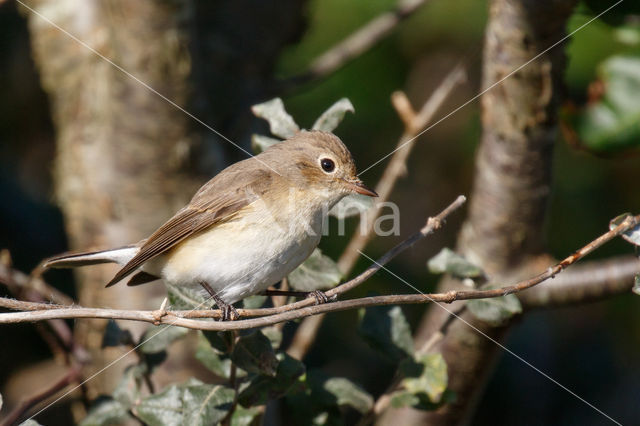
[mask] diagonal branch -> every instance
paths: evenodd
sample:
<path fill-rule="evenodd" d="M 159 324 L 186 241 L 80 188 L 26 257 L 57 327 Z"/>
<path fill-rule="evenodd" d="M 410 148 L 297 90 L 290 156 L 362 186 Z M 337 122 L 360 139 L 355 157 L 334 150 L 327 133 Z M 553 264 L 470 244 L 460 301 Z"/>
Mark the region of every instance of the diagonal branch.
<path fill-rule="evenodd" d="M 338 267 L 345 276 L 350 273 L 360 254 L 373 236 L 375 222 L 382 210 L 380 206 L 388 200 L 398 179 L 405 173 L 407 160 L 415 143 L 416 136 L 432 121 L 433 117 L 455 87 L 463 82 L 466 76 L 462 67 L 458 65 L 451 70 L 418 112 L 416 113 L 404 93 L 399 91 L 392 94 L 392 103 L 405 125 L 405 130 L 398 142 L 393 155 L 375 189 L 379 196 L 375 206 L 364 212 L 359 221 L 367 226 L 362 232 L 356 232 L 348 244 L 338 261 Z M 289 355 L 297 359 L 301 359 L 305 356 L 315 339 L 324 317 L 319 315 L 310 317 L 301 323 L 297 330 L 287 351 Z"/>
<path fill-rule="evenodd" d="M 399 0 L 395 8 L 376 17 L 321 55 L 312 62 L 308 70 L 301 74 L 282 81 L 278 86 L 283 90 L 291 89 L 306 83 L 327 77 L 348 63 L 373 47 L 386 37 L 401 23 L 421 7 L 428 0 Z"/>

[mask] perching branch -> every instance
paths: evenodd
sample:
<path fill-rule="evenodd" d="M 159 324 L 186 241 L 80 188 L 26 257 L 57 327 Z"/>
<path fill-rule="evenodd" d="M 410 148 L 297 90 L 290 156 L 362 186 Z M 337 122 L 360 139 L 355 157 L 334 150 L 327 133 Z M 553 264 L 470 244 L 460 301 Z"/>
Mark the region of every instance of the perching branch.
<path fill-rule="evenodd" d="M 368 297 L 340 301 L 321 305 L 305 306 L 293 309 L 292 306 L 298 304 L 313 304 L 312 300 L 308 299 L 278 308 L 248 310 L 238 309 L 240 317 L 267 314 L 260 317 L 235 321 L 211 321 L 188 318 L 203 313 L 192 311 L 143 311 L 106 309 L 75 307 L 54 307 L 44 304 L 43 310 L 0 314 L 0 323 L 11 323 L 39 321 L 54 318 L 97 318 L 130 320 L 178 326 L 195 329 L 218 331 L 256 328 L 328 312 L 334 312 L 372 306 L 437 302 L 451 303 L 457 300 L 465 300 L 498 297 L 523 291 L 554 277 L 568 267 L 606 243 L 630 229 L 640 224 L 640 215 L 628 217 L 618 226 L 600 236 L 560 262 L 534 277 L 503 288 L 484 290 L 468 290 L 429 294 L 414 294 Z M 389 251 L 359 276 L 326 293 L 330 296 L 343 293 L 359 285 L 380 269 L 395 256 L 435 229 L 441 222 L 436 218 L 430 218 L 427 224 L 419 233 L 415 234 Z M 20 307 L 23 302 L 0 298 L 0 306 L 15 309 Z M 442 213 L 453 211 L 463 203 L 465 197 L 460 197 Z M 206 315 L 219 317 L 220 313 L 216 310 L 214 315 Z M 25 305 L 33 309 L 32 302 Z"/>
<path fill-rule="evenodd" d="M 402 22 L 422 6 L 428 0 L 399 0 L 397 5 L 394 9 L 384 13 L 373 19 L 314 60 L 306 72 L 283 81 L 279 86 L 284 90 L 327 77 L 348 63 L 373 47 L 387 36 Z"/>
<path fill-rule="evenodd" d="M 345 276 L 350 273 L 362 251 L 374 235 L 373 231 L 375 222 L 382 210 L 379 206 L 388 200 L 398 179 L 406 173 L 406 164 L 415 142 L 416 135 L 432 121 L 434 115 L 442 105 L 454 88 L 465 80 L 466 76 L 462 67 L 458 65 L 450 71 L 417 113 L 414 110 L 405 94 L 401 91 L 395 92 L 392 96 L 392 103 L 405 126 L 404 132 L 399 140 L 395 151 L 375 189 L 379 196 L 374 206 L 364 213 L 360 218 L 367 226 L 363 232 L 356 232 L 345 249 L 338 261 L 338 267 Z M 323 321 L 322 314 L 305 319 L 298 328 L 287 351 L 289 355 L 297 359 L 301 359 L 305 356 L 312 344 Z"/>

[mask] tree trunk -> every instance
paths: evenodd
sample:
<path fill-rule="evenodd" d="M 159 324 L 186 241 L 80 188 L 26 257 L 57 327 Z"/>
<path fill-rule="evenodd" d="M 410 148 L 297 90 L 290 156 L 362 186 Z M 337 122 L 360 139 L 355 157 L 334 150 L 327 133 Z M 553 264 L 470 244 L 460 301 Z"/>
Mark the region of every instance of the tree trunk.
<path fill-rule="evenodd" d="M 196 188 L 196 183 L 188 168 L 189 151 L 192 145 L 187 118 L 184 114 L 92 52 L 35 15 L 28 13 L 33 49 L 43 85 L 51 100 L 57 136 L 57 148 L 54 171 L 55 197 L 64 215 L 71 249 L 80 250 L 121 246 L 144 238 L 185 203 Z M 41 0 L 29 5 L 78 38 L 179 105 L 186 105 L 190 62 L 184 35 L 179 28 L 179 16 L 185 12 L 181 2 L 134 1 L 101 1 Z M 133 290 L 121 284 L 108 289 L 103 288 L 116 271 L 112 265 L 77 269 L 79 303 L 84 306 L 141 309 L 158 308 L 165 289 L 160 285 L 143 286 Z M 102 349 L 101 342 L 106 320 L 83 320 L 76 323 L 75 338 L 91 352 L 92 360 L 85 371 L 88 375 L 122 354 L 120 350 Z M 127 362 L 122 362 L 87 383 L 90 398 L 110 392 Z M 130 323 L 125 326 L 139 335 L 146 326 Z"/>
<path fill-rule="evenodd" d="M 458 251 L 473 262 L 483 267 L 491 280 L 509 282 L 518 277 L 517 271 L 533 256 L 541 254 L 544 248 L 543 227 L 551 183 L 552 151 L 557 132 L 557 114 L 565 60 L 562 47 L 556 47 L 508 77 L 513 71 L 565 36 L 565 25 L 576 1 L 544 0 L 492 0 L 485 40 L 483 64 L 483 90 L 507 77 L 481 97 L 483 133 L 476 159 L 476 170 L 468 216 L 458 240 Z M 497 345 L 457 319 L 448 327 L 445 338 L 433 349 L 442 353 L 447 363 L 450 387 L 457 395 L 457 401 L 433 412 L 419 411 L 409 409 L 389 410 L 381 417 L 379 424 L 414 424 L 447 425 L 465 423 L 471 415 L 500 349 Z M 438 307 L 430 307 L 416 335 L 416 346 L 420 347 L 445 320 L 449 313 Z M 490 337 L 500 341 L 509 326 L 493 327 L 476 319 L 466 310 L 461 317 Z M 460 284 L 451 280 L 443 280 L 438 291 L 445 291 Z M 455 313 L 464 302 L 444 306 Z"/>

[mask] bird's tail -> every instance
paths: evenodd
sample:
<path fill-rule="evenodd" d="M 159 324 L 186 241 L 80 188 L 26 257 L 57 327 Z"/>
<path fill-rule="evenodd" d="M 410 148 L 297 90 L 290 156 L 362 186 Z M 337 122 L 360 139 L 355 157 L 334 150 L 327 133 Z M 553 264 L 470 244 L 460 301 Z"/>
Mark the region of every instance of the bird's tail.
<path fill-rule="evenodd" d="M 117 263 L 123 265 L 127 263 L 139 250 L 139 246 L 127 246 L 118 248 L 106 250 L 90 252 L 86 252 L 66 253 L 46 259 L 42 265 L 43 269 L 56 268 L 71 268 L 81 266 L 92 265 L 106 263 Z"/>

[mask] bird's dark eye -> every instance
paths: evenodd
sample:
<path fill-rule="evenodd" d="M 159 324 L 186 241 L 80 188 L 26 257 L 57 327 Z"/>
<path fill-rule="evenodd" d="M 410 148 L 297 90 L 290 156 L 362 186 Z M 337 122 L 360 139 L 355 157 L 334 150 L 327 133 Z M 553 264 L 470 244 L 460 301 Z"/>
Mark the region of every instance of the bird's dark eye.
<path fill-rule="evenodd" d="M 335 168 L 335 164 L 334 161 L 328 158 L 324 158 L 320 160 L 321 167 L 324 171 L 328 173 L 332 172 Z"/>

